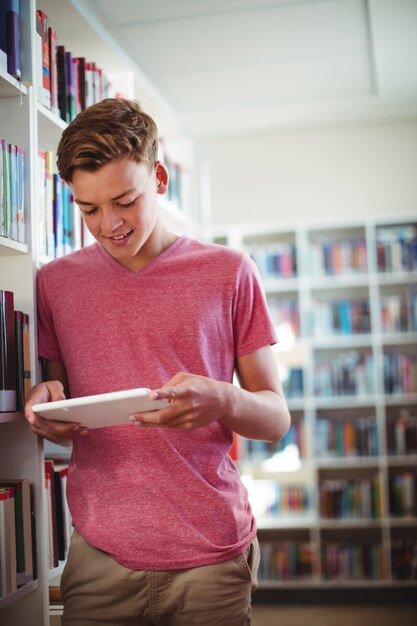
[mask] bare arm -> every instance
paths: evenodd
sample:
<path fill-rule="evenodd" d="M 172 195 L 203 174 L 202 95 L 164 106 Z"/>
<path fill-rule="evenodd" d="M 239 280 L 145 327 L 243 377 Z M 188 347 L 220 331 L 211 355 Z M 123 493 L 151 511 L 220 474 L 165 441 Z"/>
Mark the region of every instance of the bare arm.
<path fill-rule="evenodd" d="M 152 392 L 153 399 L 164 398 L 170 401 L 170 407 L 158 411 L 132 415 L 132 420 L 143 426 L 162 426 L 185 429 L 197 428 L 219 420 L 237 433 L 249 438 L 258 439 L 275 442 L 284 436 L 290 426 L 290 416 L 283 394 L 272 349 L 268 346 L 237 359 L 236 368 L 241 388 L 226 382 L 215 381 L 203 376 L 198 376 L 186 373 L 178 373 L 164 386 Z"/>
<path fill-rule="evenodd" d="M 68 384 L 66 372 L 63 364 L 58 362 L 51 361 L 47 361 L 46 366 L 46 381 L 32 387 L 28 395 L 25 406 L 25 416 L 31 427 L 34 433 L 42 437 L 60 445 L 69 445 L 75 437 L 86 432 L 78 423 L 67 423 L 45 419 L 34 413 L 32 409 L 33 404 L 65 399 L 68 388 Z"/>

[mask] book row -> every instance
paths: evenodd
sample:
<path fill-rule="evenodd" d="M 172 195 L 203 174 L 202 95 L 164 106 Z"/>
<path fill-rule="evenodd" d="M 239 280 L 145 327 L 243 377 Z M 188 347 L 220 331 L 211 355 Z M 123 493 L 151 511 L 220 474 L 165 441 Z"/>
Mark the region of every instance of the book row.
<path fill-rule="evenodd" d="M 59 44 L 57 32 L 50 25 L 48 16 L 43 10 L 36 10 L 36 66 L 38 90 L 37 97 L 39 102 L 59 116 L 66 122 L 72 121 L 76 115 L 87 107 L 113 94 L 110 82 L 95 62 L 88 62 L 85 57 L 77 57 L 63 45 Z"/>
<path fill-rule="evenodd" d="M 376 519 L 381 517 L 382 511 L 381 492 L 381 484 L 378 477 L 364 478 L 358 479 L 327 479 L 320 482 L 319 491 L 320 513 L 323 518 L 329 518 L 333 519 L 344 518 Z"/>
<path fill-rule="evenodd" d="M 310 237 L 308 244 L 307 262 L 310 273 L 314 277 L 360 274 L 368 272 L 367 245 L 364 235 L 343 238 L 323 236 Z M 413 271 L 417 269 L 417 224 L 405 224 L 400 226 L 378 227 L 376 234 L 376 247 L 375 252 L 378 271 L 382 273 L 393 272 Z M 297 277 L 297 261 L 295 244 L 290 240 L 285 242 L 250 244 L 245 248 L 255 261 L 263 279 Z"/>
<path fill-rule="evenodd" d="M 380 317 L 381 331 L 385 333 L 408 332 L 417 332 L 417 290 L 413 288 L 404 293 L 398 294 L 382 295 L 380 299 Z"/>
<path fill-rule="evenodd" d="M 381 272 L 389 272 L 412 271 L 417 269 L 417 224 L 406 224 L 399 225 L 380 227 L 377 233 L 377 258 L 378 270 Z"/>
<path fill-rule="evenodd" d="M 15 310 L 13 292 L 5 290 L 0 290 L 0 412 L 10 412 L 23 410 L 25 397 L 31 386 L 29 319 L 29 315 L 19 310 Z"/>
<path fill-rule="evenodd" d="M 383 580 L 386 576 L 386 562 L 385 553 L 383 547 L 380 543 L 365 543 L 357 544 L 349 542 L 350 543 L 327 543 L 322 546 L 321 555 L 322 571 L 322 575 L 325 580 L 354 581 L 355 580 Z"/>
<path fill-rule="evenodd" d="M 39 190 L 37 211 L 38 243 L 39 254 L 52 258 L 58 258 L 82 247 L 84 240 L 84 231 L 81 216 L 77 207 L 74 202 L 74 198 L 68 185 L 64 183 L 55 169 L 55 164 L 53 152 L 39 150 L 37 164 Z"/>
<path fill-rule="evenodd" d="M 372 332 L 372 328 L 369 299 L 349 300 L 325 301 L 321 302 L 313 300 L 311 314 L 308 319 L 312 329 L 311 335 L 318 338 L 325 336 L 350 336 L 360 334 L 366 334 Z M 382 333 L 417 332 L 417 291 L 412 288 L 403 293 L 380 296 L 380 328 Z M 268 304 L 274 325 L 278 327 L 281 333 L 285 332 L 284 327 L 291 329 L 291 334 L 295 337 L 301 337 L 300 313 L 297 299 L 281 298 L 268 296 Z"/>
<path fill-rule="evenodd" d="M 312 543 L 308 542 L 274 542 L 260 541 L 260 547 L 261 557 L 260 561 L 259 574 L 260 580 L 292 581 L 311 579 L 313 577 L 314 551 L 314 547 Z"/>
<path fill-rule="evenodd" d="M 387 576 L 387 557 L 383 546 L 377 542 L 347 542 L 343 543 L 327 542 L 321 546 L 321 575 L 324 580 L 331 581 L 345 582 L 363 580 L 384 580 Z M 312 579 L 315 571 L 319 569 L 316 560 L 317 547 L 311 542 L 268 541 L 262 540 L 260 544 L 261 556 L 259 575 L 260 581 L 296 581 Z M 393 540 L 391 544 L 391 576 L 393 580 L 417 580 L 417 543 L 413 538 Z"/>
<path fill-rule="evenodd" d="M 379 454 L 378 443 L 378 431 L 375 416 L 371 416 L 363 418 L 349 419 L 342 420 L 328 419 L 317 416 L 315 434 L 316 452 L 319 457 L 326 458 L 362 457 L 367 456 L 376 456 Z"/>
<path fill-rule="evenodd" d="M 386 394 L 402 394 L 417 393 L 417 358 L 415 355 L 401 354 L 394 352 L 390 352 L 383 355 L 383 365 L 384 389 Z"/>
<path fill-rule="evenodd" d="M 394 580 L 417 580 L 417 540 L 409 538 L 407 539 L 399 539 L 392 541 L 391 548 L 391 562 L 392 576 Z"/>
<path fill-rule="evenodd" d="M 412 415 L 408 409 L 401 409 L 397 415 L 388 417 L 387 422 L 387 445 L 388 453 L 394 455 L 407 455 L 417 454 L 417 415 Z"/>
<path fill-rule="evenodd" d="M 297 268 L 295 244 L 289 243 L 277 243 L 273 244 L 247 246 L 246 250 L 255 262 L 259 270 L 262 279 L 285 278 L 295 277 L 297 274 Z"/>
<path fill-rule="evenodd" d="M 364 353 L 356 350 L 352 350 L 345 352 L 341 352 L 330 358 L 327 362 L 314 364 L 314 379 L 315 393 L 317 397 L 328 397 L 354 395 L 366 395 L 374 393 L 374 360 L 372 354 L 368 353 Z"/>
<path fill-rule="evenodd" d="M 45 459 L 45 483 L 47 507 L 48 539 L 48 561 L 50 569 L 57 567 L 61 561 L 65 560 L 67 554 L 72 531 L 72 523 L 66 496 L 66 487 L 68 471 L 68 465 L 53 459 Z"/>
<path fill-rule="evenodd" d="M 357 334 L 369 333 L 371 329 L 371 325 L 369 301 L 365 299 L 359 300 L 348 300 L 317 302 L 313 302 L 313 323 L 314 333 L 315 337 L 326 336 L 352 335 Z"/>
<path fill-rule="evenodd" d="M 28 479 L 13 480 L 0 478 L 0 598 L 8 595 L 36 579 L 36 562 L 35 519 L 33 507 L 33 500 L 32 485 Z"/>
<path fill-rule="evenodd" d="M 417 515 L 417 478 L 415 474 L 410 471 L 406 471 L 390 476 L 388 485 L 389 487 L 389 495 L 390 511 L 391 515 L 400 517 L 413 516 Z"/>
<path fill-rule="evenodd" d="M 24 183 L 25 157 L 23 149 L 13 144 L 7 143 L 5 139 L 0 138 L 0 235 L 22 243 L 25 243 L 25 216 Z"/>
<path fill-rule="evenodd" d="M 366 243 L 364 238 L 353 238 L 351 239 L 333 241 L 325 239 L 317 239 L 311 242 L 310 246 L 309 267 L 313 276 L 323 276 L 344 275 L 360 273 L 365 273 L 367 269 Z"/>
<path fill-rule="evenodd" d="M 247 484 L 250 503 L 255 516 L 258 517 L 275 518 L 281 516 L 304 514 L 311 510 L 312 504 L 312 497 L 311 490 L 307 487 L 303 485 L 290 485 L 292 486 L 279 485 L 275 480 L 269 479 L 255 479 Z"/>

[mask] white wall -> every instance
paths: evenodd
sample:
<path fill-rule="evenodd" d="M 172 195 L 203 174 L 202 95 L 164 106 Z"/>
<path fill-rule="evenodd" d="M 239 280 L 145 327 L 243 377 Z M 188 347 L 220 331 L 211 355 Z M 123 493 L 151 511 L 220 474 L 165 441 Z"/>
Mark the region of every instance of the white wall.
<path fill-rule="evenodd" d="M 213 225 L 238 223 L 283 222 L 297 222 L 303 220 L 344 218 L 410 215 L 417 220 L 417 120 L 404 122 L 366 125 L 338 126 L 305 130 L 290 130 L 205 141 L 210 170 L 212 215 Z"/>

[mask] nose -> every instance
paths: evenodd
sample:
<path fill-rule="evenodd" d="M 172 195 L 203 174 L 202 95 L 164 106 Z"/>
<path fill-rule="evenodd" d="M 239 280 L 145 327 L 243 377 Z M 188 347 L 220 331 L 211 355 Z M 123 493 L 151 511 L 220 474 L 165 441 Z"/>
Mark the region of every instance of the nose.
<path fill-rule="evenodd" d="M 101 229 L 103 233 L 111 233 L 115 231 L 119 227 L 123 224 L 123 218 L 116 213 L 112 208 L 108 209 L 103 209 L 101 217 Z"/>

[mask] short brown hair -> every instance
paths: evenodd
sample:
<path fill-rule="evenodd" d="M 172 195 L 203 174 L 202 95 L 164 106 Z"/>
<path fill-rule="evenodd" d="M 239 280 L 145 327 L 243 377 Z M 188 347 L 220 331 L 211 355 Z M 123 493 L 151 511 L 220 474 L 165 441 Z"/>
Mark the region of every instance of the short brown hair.
<path fill-rule="evenodd" d="M 146 163 L 151 168 L 157 159 L 158 139 L 158 131 L 154 120 L 142 110 L 138 102 L 119 98 L 108 98 L 87 108 L 76 117 L 63 132 L 57 151 L 57 163 L 59 174 L 64 181 L 71 182 L 74 170 L 78 168 L 93 171 L 114 160 L 125 159 Z"/>

